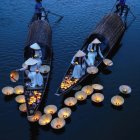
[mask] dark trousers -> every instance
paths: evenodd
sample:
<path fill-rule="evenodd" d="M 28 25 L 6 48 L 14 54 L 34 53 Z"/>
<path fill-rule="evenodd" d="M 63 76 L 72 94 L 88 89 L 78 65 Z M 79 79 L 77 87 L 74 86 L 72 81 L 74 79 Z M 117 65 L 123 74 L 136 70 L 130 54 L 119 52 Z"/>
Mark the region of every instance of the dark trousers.
<path fill-rule="evenodd" d="M 37 20 L 41 20 L 42 14 L 43 13 L 36 13 L 37 17 Z"/>
<path fill-rule="evenodd" d="M 125 5 L 117 4 L 116 7 L 116 12 L 119 12 L 119 7 L 121 11 L 120 15 L 122 15 Z"/>

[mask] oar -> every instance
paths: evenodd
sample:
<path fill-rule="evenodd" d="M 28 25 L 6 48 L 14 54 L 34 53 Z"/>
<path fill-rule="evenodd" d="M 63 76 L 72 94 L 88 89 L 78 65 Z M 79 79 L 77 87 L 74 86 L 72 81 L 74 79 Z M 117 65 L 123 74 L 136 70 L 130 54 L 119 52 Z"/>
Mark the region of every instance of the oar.
<path fill-rule="evenodd" d="M 129 7 L 129 10 L 131 14 L 134 18 L 135 20 L 136 18 L 136 17 L 133 13 Z"/>
<path fill-rule="evenodd" d="M 48 14 L 52 14 L 52 15 L 60 17 L 58 21 L 57 21 L 58 23 L 61 19 L 62 21 L 63 16 L 50 11 L 51 10 L 45 10 L 45 8 L 43 8 L 43 10 L 48 16 Z"/>

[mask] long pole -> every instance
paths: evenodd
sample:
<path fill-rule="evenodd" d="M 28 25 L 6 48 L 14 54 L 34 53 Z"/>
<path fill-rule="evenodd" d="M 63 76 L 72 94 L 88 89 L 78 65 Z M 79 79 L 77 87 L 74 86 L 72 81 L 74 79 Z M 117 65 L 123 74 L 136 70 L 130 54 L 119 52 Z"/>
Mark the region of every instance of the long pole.
<path fill-rule="evenodd" d="M 112 12 L 117 3 L 117 0 L 116 1 L 113 6 L 111 10 L 111 12 Z"/>

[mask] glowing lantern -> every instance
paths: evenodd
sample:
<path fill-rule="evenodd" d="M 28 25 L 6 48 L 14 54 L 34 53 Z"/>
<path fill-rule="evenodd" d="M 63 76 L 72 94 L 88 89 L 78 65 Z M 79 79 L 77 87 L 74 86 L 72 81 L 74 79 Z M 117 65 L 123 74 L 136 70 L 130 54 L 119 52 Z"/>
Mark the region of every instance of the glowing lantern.
<path fill-rule="evenodd" d="M 18 95 L 15 99 L 17 103 L 25 103 L 25 96 L 23 95 Z"/>
<path fill-rule="evenodd" d="M 72 106 L 76 105 L 77 101 L 77 99 L 73 97 L 68 97 L 68 98 L 64 100 L 64 104 L 67 106 Z"/>
<path fill-rule="evenodd" d="M 48 73 L 50 70 L 50 66 L 46 65 L 42 65 L 39 69 L 40 72 L 43 73 Z"/>
<path fill-rule="evenodd" d="M 42 114 L 40 111 L 38 111 L 32 116 L 27 116 L 28 121 L 33 122 L 35 122 L 39 120 Z"/>
<path fill-rule="evenodd" d="M 10 78 L 12 82 L 17 82 L 19 79 L 19 73 L 16 71 L 12 71 L 10 74 Z"/>
<path fill-rule="evenodd" d="M 79 91 L 75 93 L 75 98 L 80 101 L 82 101 L 86 99 L 87 98 L 87 94 L 83 91 Z"/>
<path fill-rule="evenodd" d="M 2 90 L 2 93 L 5 95 L 12 95 L 14 93 L 14 89 L 12 87 L 6 86 L 8 87 L 4 87 Z"/>
<path fill-rule="evenodd" d="M 65 120 L 61 118 L 57 118 L 53 119 L 51 123 L 51 127 L 54 129 L 60 129 L 64 127 L 65 125 Z"/>
<path fill-rule="evenodd" d="M 19 85 L 14 88 L 14 93 L 17 94 L 23 94 L 24 92 L 24 87 L 21 85 Z"/>
<path fill-rule="evenodd" d="M 54 105 L 49 105 L 44 108 L 44 113 L 47 114 L 51 114 L 52 115 L 56 113 L 57 109 L 58 108 Z"/>
<path fill-rule="evenodd" d="M 82 91 L 84 91 L 87 95 L 91 95 L 93 93 L 93 89 L 92 86 L 86 85 L 88 86 L 84 86 L 82 89 Z"/>
<path fill-rule="evenodd" d="M 106 66 L 112 66 L 113 64 L 113 62 L 109 59 L 104 59 L 103 62 Z"/>
<path fill-rule="evenodd" d="M 46 125 L 50 123 L 52 119 L 52 115 L 50 114 L 45 114 L 41 116 L 39 120 L 39 124 L 42 125 Z"/>
<path fill-rule="evenodd" d="M 22 112 L 27 112 L 27 107 L 25 102 L 23 105 L 22 103 L 19 107 L 19 110 Z"/>
<path fill-rule="evenodd" d="M 120 106 L 124 104 L 124 100 L 123 97 L 122 97 L 118 95 L 115 96 L 111 98 L 111 103 L 115 106 Z"/>
<path fill-rule="evenodd" d="M 92 87 L 94 90 L 103 90 L 103 86 L 99 84 L 93 84 Z"/>
<path fill-rule="evenodd" d="M 89 67 L 87 69 L 87 73 L 91 74 L 95 74 L 98 73 L 98 68 L 94 66 Z"/>
<path fill-rule="evenodd" d="M 121 85 L 119 88 L 120 92 L 124 94 L 130 94 L 131 92 L 132 91 L 130 86 L 126 85 Z"/>
<path fill-rule="evenodd" d="M 70 117 L 71 113 L 71 109 L 67 107 L 63 107 L 65 108 L 60 109 L 58 113 L 58 117 L 61 118 L 65 119 L 69 117 Z"/>
<path fill-rule="evenodd" d="M 91 100 L 96 103 L 101 103 L 104 99 L 104 95 L 100 93 L 96 93 L 91 96 Z"/>
<path fill-rule="evenodd" d="M 61 84 L 61 89 L 64 90 L 68 89 L 70 87 L 76 83 L 77 83 L 78 79 L 71 79 L 71 77 L 70 76 L 66 76 L 63 80 Z"/>

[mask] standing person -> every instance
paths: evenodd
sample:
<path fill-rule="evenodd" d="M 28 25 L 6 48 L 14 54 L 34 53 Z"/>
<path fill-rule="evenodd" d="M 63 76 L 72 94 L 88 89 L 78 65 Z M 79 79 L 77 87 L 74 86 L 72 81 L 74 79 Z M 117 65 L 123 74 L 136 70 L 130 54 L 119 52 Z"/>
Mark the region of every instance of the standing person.
<path fill-rule="evenodd" d="M 41 20 L 43 7 L 42 8 L 42 4 L 41 1 L 43 0 L 36 0 L 35 11 L 37 17 L 37 21 L 38 19 Z"/>
<path fill-rule="evenodd" d="M 119 6 L 121 10 L 120 16 L 121 15 L 122 15 L 125 5 L 126 0 L 116 0 L 119 1 L 117 5 L 116 6 L 116 12 L 119 12 Z"/>

